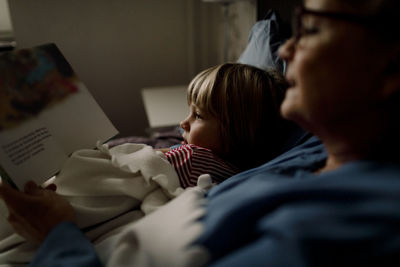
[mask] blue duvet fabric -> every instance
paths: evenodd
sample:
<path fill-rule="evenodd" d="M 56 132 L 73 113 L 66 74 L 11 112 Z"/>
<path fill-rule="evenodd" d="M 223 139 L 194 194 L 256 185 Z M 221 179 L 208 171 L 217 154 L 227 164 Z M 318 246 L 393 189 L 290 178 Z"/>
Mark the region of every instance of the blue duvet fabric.
<path fill-rule="evenodd" d="M 100 267 L 102 266 L 92 245 L 89 241 L 75 224 L 69 222 L 65 222 L 58 225 L 49 233 L 44 242 L 43 242 L 29 266 L 38 267 Z"/>
<path fill-rule="evenodd" d="M 203 220 L 206 230 L 197 243 L 205 246 L 212 255 L 211 266 L 400 266 L 400 166 L 380 163 L 361 161 L 349 163 L 336 170 L 317 175 L 312 173 L 325 163 L 326 153 L 323 147 L 316 138 L 312 138 L 302 145 L 291 150 L 272 161 L 256 169 L 234 176 L 211 190 L 208 196 L 207 213 Z"/>

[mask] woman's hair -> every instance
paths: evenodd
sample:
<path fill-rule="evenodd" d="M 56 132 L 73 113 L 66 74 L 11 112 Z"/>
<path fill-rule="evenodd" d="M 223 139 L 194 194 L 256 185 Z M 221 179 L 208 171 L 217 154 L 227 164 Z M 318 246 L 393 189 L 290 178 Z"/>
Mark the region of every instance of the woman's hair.
<path fill-rule="evenodd" d="M 292 123 L 283 119 L 280 114 L 280 106 L 284 98 L 287 87 L 287 83 L 281 74 L 273 70 L 266 71 L 248 65 L 236 63 L 227 63 L 206 69 L 198 74 L 191 82 L 188 88 L 188 104 L 192 103 L 218 120 L 220 127 L 219 131 L 221 136 L 223 152 L 221 157 L 231 162 L 240 168 L 245 169 L 257 166 L 271 159 L 279 154 L 293 128 Z"/>

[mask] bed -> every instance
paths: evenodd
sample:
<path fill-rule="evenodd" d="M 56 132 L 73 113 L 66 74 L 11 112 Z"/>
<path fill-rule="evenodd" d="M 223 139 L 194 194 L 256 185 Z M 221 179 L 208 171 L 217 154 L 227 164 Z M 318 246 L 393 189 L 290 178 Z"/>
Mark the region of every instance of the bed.
<path fill-rule="evenodd" d="M 262 68 L 275 68 L 285 73 L 286 64 L 278 57 L 277 52 L 278 48 L 288 37 L 290 33 L 289 29 L 291 13 L 291 7 L 299 2 L 294 0 L 282 2 L 278 0 L 272 1 L 258 1 L 258 20 L 251 30 L 249 37 L 248 45 L 239 58 L 238 62 L 256 66 Z M 103 240 L 108 240 L 107 238 L 121 231 L 121 227 L 129 222 L 137 220 L 156 207 L 164 203 L 180 193 L 173 191 L 177 188 L 163 188 L 164 182 L 161 180 L 161 191 L 170 190 L 167 197 L 161 195 L 161 203 L 159 196 L 149 198 L 147 204 L 143 206 L 139 197 L 127 198 L 126 194 L 121 194 L 117 200 L 112 202 L 107 202 L 112 209 L 112 213 L 107 214 L 108 218 L 100 218 L 99 221 L 107 221 L 99 225 L 98 221 L 92 221 L 94 217 L 90 214 L 84 214 L 86 219 L 85 223 L 82 227 L 86 234 L 92 242 L 96 244 L 100 256 L 103 260 L 108 257 L 110 244 L 108 244 L 104 250 Z M 22 242 L 21 238 L 8 235 L 12 229 L 3 227 L 0 231 L 0 264 L 21 263 L 29 261 L 36 249 L 34 245 Z M 147 144 L 154 148 L 168 147 L 180 143 L 182 140 L 180 129 L 177 127 L 164 131 L 158 132 L 153 137 L 135 136 L 130 136 L 113 140 L 108 143 L 109 147 L 111 148 L 121 144 L 138 143 Z M 301 129 L 296 129 L 282 149 L 284 151 L 302 142 L 307 138 L 308 134 Z M 77 201 L 82 210 L 90 210 L 95 206 L 99 206 L 98 199 L 83 199 L 78 193 L 73 201 Z M 201 179 L 202 188 L 206 188 L 209 185 L 206 179 Z M 127 190 L 123 186 L 119 188 L 122 192 L 135 190 Z M 135 210 L 131 211 L 128 205 L 135 205 Z M 85 187 L 90 190 L 90 183 Z M 123 214 L 116 214 L 116 209 L 120 209 L 117 212 Z M 146 182 L 140 182 L 145 186 Z M 107 189 L 107 184 L 103 188 Z M 163 197 L 166 199 L 163 203 Z M 176 225 L 174 229 L 178 229 Z"/>

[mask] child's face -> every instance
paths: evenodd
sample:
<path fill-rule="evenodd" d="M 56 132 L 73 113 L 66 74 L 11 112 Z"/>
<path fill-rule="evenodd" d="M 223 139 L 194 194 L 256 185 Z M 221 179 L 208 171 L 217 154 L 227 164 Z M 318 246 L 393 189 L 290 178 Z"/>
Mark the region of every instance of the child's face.
<path fill-rule="evenodd" d="M 212 150 L 215 154 L 220 154 L 222 151 L 219 128 L 217 119 L 211 116 L 203 111 L 198 107 L 191 103 L 190 108 L 190 112 L 188 116 L 185 120 L 181 122 L 181 126 L 184 131 L 183 136 L 184 140 L 183 144 L 191 144 L 195 145 Z"/>

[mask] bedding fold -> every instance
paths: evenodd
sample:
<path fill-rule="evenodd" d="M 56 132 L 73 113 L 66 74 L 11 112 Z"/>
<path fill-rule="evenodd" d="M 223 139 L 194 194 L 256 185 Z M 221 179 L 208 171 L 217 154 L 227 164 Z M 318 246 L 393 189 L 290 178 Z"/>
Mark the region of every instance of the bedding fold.
<path fill-rule="evenodd" d="M 97 149 L 87 149 L 75 151 L 66 162 L 58 175 L 49 180 L 45 184 L 53 183 L 57 185 L 57 193 L 66 198 L 71 204 L 76 212 L 77 224 L 94 244 L 121 232 L 125 226 L 153 211 L 184 191 L 180 186 L 178 177 L 174 169 L 169 163 L 162 152 L 156 151 L 152 147 L 141 144 L 123 144 L 109 149 L 106 145 L 97 145 Z M 0 204 L 0 211 L 3 216 L 0 217 L 0 266 L 19 266 L 29 263 L 37 248 L 34 244 L 25 241 L 18 235 L 14 233 L 6 220 L 8 213 L 3 203 Z"/>

